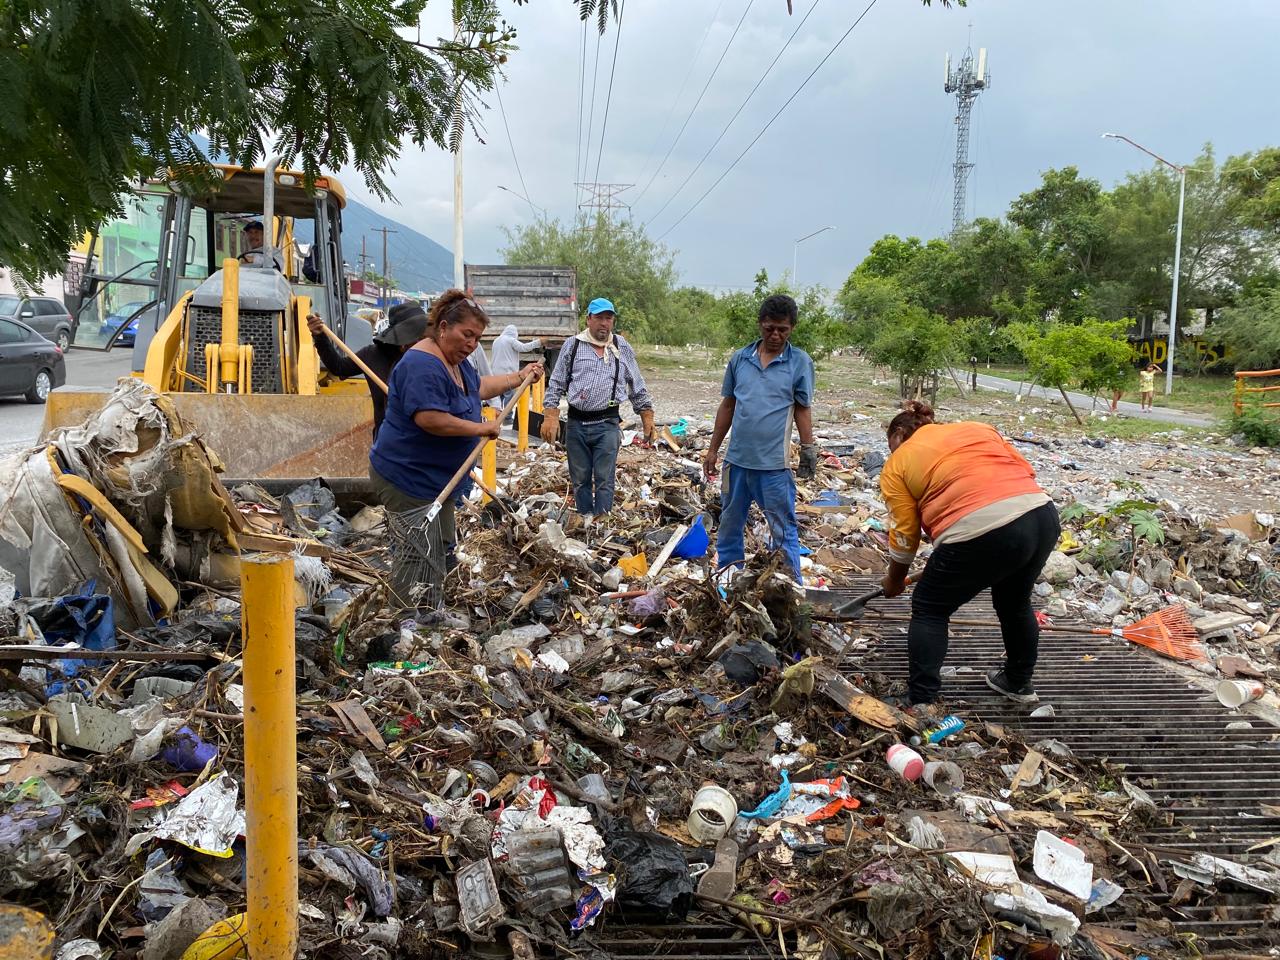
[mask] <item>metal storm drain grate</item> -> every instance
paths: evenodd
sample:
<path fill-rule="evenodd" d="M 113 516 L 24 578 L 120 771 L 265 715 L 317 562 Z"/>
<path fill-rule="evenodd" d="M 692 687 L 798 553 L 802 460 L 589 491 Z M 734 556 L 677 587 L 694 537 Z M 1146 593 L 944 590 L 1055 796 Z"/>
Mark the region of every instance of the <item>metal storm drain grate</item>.
<path fill-rule="evenodd" d="M 1251 847 L 1280 835 L 1280 820 L 1262 815 L 1262 804 L 1280 804 L 1280 730 L 1258 716 L 1223 709 L 1211 692 L 1148 652 L 1119 640 L 1087 633 L 1043 635 L 1035 683 L 1041 703 L 1054 706 L 1054 718 L 1032 719 L 1029 707 L 1004 700 L 985 687 L 985 672 L 1000 661 L 1004 650 L 997 628 L 953 626 L 946 667 L 962 671 L 945 677 L 943 695 L 950 701 L 964 701 L 963 713 L 1015 729 L 1028 743 L 1051 737 L 1067 744 L 1078 756 L 1124 764 L 1127 778 L 1141 782 L 1164 810 L 1174 813 L 1173 825 L 1149 828 L 1141 839 L 1162 859 L 1200 852 L 1248 863 L 1260 855 L 1245 853 Z M 1148 899 L 1164 904 L 1179 933 L 1195 933 L 1199 949 L 1213 955 L 1280 944 L 1280 912 L 1266 897 L 1220 891 L 1200 906 L 1169 906 L 1169 895 L 1155 894 Z M 907 616 L 910 600 L 875 601 L 862 624 L 884 639 L 843 662 L 844 669 L 906 678 L 906 623 L 877 621 L 876 611 Z M 957 619 L 995 619 L 985 595 L 957 613 Z M 832 592 L 832 601 L 854 596 L 868 588 L 862 584 Z M 1227 729 L 1244 719 L 1253 725 L 1248 729 Z"/>

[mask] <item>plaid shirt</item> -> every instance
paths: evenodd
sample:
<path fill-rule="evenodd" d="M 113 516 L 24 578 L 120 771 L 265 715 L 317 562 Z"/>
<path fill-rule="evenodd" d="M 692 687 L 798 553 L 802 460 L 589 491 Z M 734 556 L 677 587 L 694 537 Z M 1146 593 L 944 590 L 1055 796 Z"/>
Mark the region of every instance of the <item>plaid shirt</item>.
<path fill-rule="evenodd" d="M 545 393 L 544 408 L 558 408 L 568 385 L 570 406 L 588 412 L 600 411 L 626 397 L 636 412 L 653 409 L 652 398 L 648 392 L 633 349 L 621 336 L 614 335 L 614 349 L 606 350 L 604 357 L 598 356 L 592 346 L 575 338 L 568 340 L 563 344 Z M 568 376 L 570 357 L 573 363 L 572 379 Z"/>

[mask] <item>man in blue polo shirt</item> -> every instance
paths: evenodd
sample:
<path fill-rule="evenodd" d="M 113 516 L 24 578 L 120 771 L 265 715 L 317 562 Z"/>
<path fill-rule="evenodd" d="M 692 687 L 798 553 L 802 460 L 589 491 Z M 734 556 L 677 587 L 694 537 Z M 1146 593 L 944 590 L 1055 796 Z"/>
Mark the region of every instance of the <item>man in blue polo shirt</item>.
<path fill-rule="evenodd" d="M 721 569 L 744 561 L 744 530 L 752 501 L 759 505 L 769 524 L 773 548 L 782 548 L 797 580 L 801 579 L 795 484 L 789 465 L 789 433 L 793 418 L 802 443 L 798 476 L 806 479 L 815 476 L 818 452 L 813 435 L 811 404 L 814 382 L 814 365 L 810 355 L 789 343 L 798 315 L 795 301 L 787 295 L 772 295 L 761 304 L 758 317 L 760 340 L 735 352 L 726 369 L 714 431 L 703 462 L 704 473 L 710 480 L 716 473 L 720 446 L 726 434 L 730 435 L 722 493 L 722 508 L 717 537 L 718 564 Z"/>

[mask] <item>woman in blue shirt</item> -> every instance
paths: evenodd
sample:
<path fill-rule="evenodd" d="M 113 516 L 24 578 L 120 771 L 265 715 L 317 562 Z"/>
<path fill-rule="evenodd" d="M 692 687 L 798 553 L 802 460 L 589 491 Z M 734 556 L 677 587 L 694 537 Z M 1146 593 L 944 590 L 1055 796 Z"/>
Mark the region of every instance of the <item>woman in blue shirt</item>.
<path fill-rule="evenodd" d="M 481 419 L 482 402 L 518 387 L 531 369 L 541 376 L 541 363 L 532 363 L 516 373 L 480 377 L 473 365 L 465 361 L 476 349 L 489 320 L 483 310 L 461 290 L 451 289 L 438 298 L 430 310 L 428 337 L 408 349 L 391 374 L 385 418 L 370 454 L 370 475 L 374 492 L 389 512 L 399 513 L 423 507 L 433 502 L 478 443 L 500 435 L 501 422 Z M 451 566 L 456 538 L 454 504 L 468 493 L 472 482 L 465 476 L 443 507 L 439 516 Z M 393 557 L 392 589 L 407 607 L 411 587 L 403 564 Z"/>

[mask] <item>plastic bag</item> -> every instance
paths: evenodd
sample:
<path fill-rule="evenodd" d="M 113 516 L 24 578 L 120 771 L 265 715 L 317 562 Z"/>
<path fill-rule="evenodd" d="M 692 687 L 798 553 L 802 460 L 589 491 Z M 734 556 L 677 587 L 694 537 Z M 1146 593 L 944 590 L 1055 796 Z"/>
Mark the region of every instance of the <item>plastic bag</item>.
<path fill-rule="evenodd" d="M 617 901 L 623 910 L 649 916 L 656 915 L 661 922 L 683 921 L 692 905 L 694 890 L 694 883 L 679 844 L 659 834 L 622 831 L 611 837 L 606 848 L 606 855 L 620 879 Z"/>

